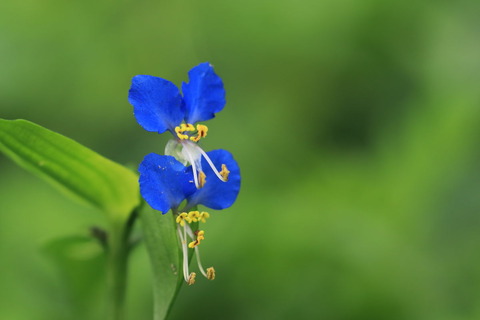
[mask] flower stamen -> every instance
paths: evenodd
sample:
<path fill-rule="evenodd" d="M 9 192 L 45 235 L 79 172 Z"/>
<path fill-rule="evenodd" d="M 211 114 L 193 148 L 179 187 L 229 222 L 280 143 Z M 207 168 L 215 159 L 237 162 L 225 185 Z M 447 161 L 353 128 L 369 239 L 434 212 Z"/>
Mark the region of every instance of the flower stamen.
<path fill-rule="evenodd" d="M 220 174 L 225 182 L 228 181 L 228 177 L 230 173 L 230 172 L 225 164 L 222 164 L 222 168 L 220 172 Z"/>
<path fill-rule="evenodd" d="M 188 258 L 188 249 L 186 243 L 186 235 L 183 234 L 181 229 L 178 225 L 177 227 L 177 231 L 181 242 L 183 257 L 183 273 L 184 279 L 188 284 L 192 275 L 190 273 L 189 275 Z M 185 234 L 187 232 L 186 227 L 183 227 L 183 230 Z M 193 276 L 193 282 L 195 277 L 196 276 Z"/>
<path fill-rule="evenodd" d="M 194 149 L 190 150 L 184 146 L 182 153 L 184 154 L 192 166 L 192 169 L 194 180 L 195 185 L 197 189 L 200 189 L 199 185 L 197 169 L 202 173 L 200 165 L 201 166 L 201 162 L 198 156 L 194 155 L 192 155 L 192 151 L 197 151 Z"/>
<path fill-rule="evenodd" d="M 177 136 L 180 140 L 189 140 L 194 142 L 198 142 L 201 138 L 203 138 L 207 136 L 208 128 L 207 126 L 201 124 L 197 124 L 196 129 L 193 124 L 185 123 L 183 123 L 179 125 L 181 126 L 176 126 L 175 128 L 175 132 Z"/>
<path fill-rule="evenodd" d="M 202 230 L 199 230 L 194 233 L 196 236 L 196 240 L 193 241 L 188 244 L 189 249 L 190 248 L 194 248 L 199 245 L 201 241 L 205 239 L 204 234 L 206 233 Z"/>
<path fill-rule="evenodd" d="M 208 127 L 204 125 L 198 124 L 197 125 L 197 136 L 193 137 L 194 136 L 190 137 L 190 140 L 194 142 L 198 142 L 200 139 L 206 137 L 208 131 Z"/>
<path fill-rule="evenodd" d="M 196 246 L 194 248 L 195 251 L 197 264 L 199 269 L 203 276 L 212 281 L 215 277 L 215 271 L 213 267 L 207 268 L 207 272 L 203 267 L 201 261 L 200 255 L 199 248 L 200 247 Z M 193 240 L 196 234 L 198 237 L 199 232 L 198 231 L 194 233 L 191 229 L 189 225 L 186 225 L 185 229 L 189 237 Z M 200 215 L 204 214 L 208 215 L 208 213 L 204 212 L 203 211 Z"/>
<path fill-rule="evenodd" d="M 214 280 L 215 278 L 215 269 L 213 267 L 209 267 L 208 269 L 207 267 L 207 276 L 206 276 L 208 280 Z"/>
<path fill-rule="evenodd" d="M 189 223 L 194 222 L 198 222 L 198 219 L 200 215 L 199 211 L 190 211 L 188 214 Z"/>
<path fill-rule="evenodd" d="M 195 131 L 195 127 L 191 124 L 186 124 L 182 123 L 180 126 L 175 127 L 175 131 L 179 139 L 184 140 L 189 139 L 189 135 L 185 134 L 182 133 L 187 132 L 191 132 Z"/>
<path fill-rule="evenodd" d="M 193 285 L 195 282 L 196 274 L 195 272 L 191 272 L 188 278 L 187 283 L 189 285 Z"/>
<path fill-rule="evenodd" d="M 185 221 L 187 220 L 188 224 L 189 222 L 190 224 L 189 217 L 186 212 L 181 212 L 176 218 L 176 223 L 183 227 L 185 226 Z"/>
<path fill-rule="evenodd" d="M 219 172 L 208 155 L 202 149 L 202 148 L 195 143 L 189 140 L 182 140 L 180 141 L 175 141 L 175 143 L 171 143 L 168 146 L 168 154 L 177 157 L 182 162 L 187 162 L 191 164 L 195 186 L 198 189 L 202 188 L 206 182 L 206 175 L 202 169 L 202 155 L 212 170 L 219 179 L 224 182 L 228 181 L 228 177 L 230 172 L 224 163 L 221 168 L 222 168 L 221 173 Z M 182 148 L 179 152 L 175 144 L 176 143 L 181 144 Z M 167 147 L 166 150 L 167 153 Z"/>
<path fill-rule="evenodd" d="M 200 150 L 201 153 L 209 165 L 216 175 L 221 181 L 225 182 L 228 181 L 224 179 L 224 178 L 216 168 L 209 156 L 199 147 L 197 146 Z M 223 170 L 223 165 L 222 168 Z M 228 174 L 227 177 L 228 179 Z M 225 167 L 226 169 L 226 166 Z"/>
<path fill-rule="evenodd" d="M 176 223 L 178 223 L 181 227 L 185 227 L 186 223 L 190 224 L 194 222 L 201 222 L 205 223 L 206 221 L 210 216 L 211 215 L 207 212 L 192 211 L 188 212 L 182 212 L 177 215 L 176 219 Z M 189 232 L 189 234 L 193 239 L 193 233 Z"/>
<path fill-rule="evenodd" d="M 202 222 L 203 223 L 207 222 L 206 221 L 206 218 L 207 220 L 210 216 L 208 212 L 201 212 L 199 215 L 198 220 Z"/>
<path fill-rule="evenodd" d="M 204 172 L 200 170 L 198 180 L 199 180 L 198 185 L 199 183 L 199 188 L 203 188 L 206 182 L 206 176 Z"/>

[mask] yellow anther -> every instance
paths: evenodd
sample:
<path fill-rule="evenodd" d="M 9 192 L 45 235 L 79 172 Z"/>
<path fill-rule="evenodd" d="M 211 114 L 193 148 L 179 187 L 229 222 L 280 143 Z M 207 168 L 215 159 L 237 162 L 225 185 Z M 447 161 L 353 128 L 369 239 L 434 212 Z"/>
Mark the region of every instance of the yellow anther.
<path fill-rule="evenodd" d="M 193 137 L 190 137 L 190 140 L 196 142 L 197 142 L 202 138 L 206 137 L 208 131 L 208 127 L 204 125 L 198 124 L 196 128 L 197 130 L 197 136 Z"/>
<path fill-rule="evenodd" d="M 191 124 L 187 124 L 183 123 L 180 127 L 183 132 L 188 131 L 195 131 L 195 127 Z"/>
<path fill-rule="evenodd" d="M 182 140 L 188 139 L 189 138 L 188 135 L 183 134 L 184 130 L 182 130 L 181 126 L 177 126 L 176 128 L 175 126 L 175 131 L 177 135 L 178 138 Z"/>
<path fill-rule="evenodd" d="M 202 138 L 206 137 L 208 131 L 208 127 L 204 125 L 200 124 L 197 124 L 197 128 L 196 126 L 198 132 Z"/>
<path fill-rule="evenodd" d="M 207 279 L 210 280 L 214 280 L 215 278 L 215 269 L 212 267 L 208 267 L 206 271 L 207 271 Z"/>
<path fill-rule="evenodd" d="M 180 226 L 184 227 L 185 225 L 185 220 L 190 223 L 190 221 L 188 221 L 189 217 L 188 217 L 187 213 L 183 212 L 181 213 L 177 216 L 176 221 L 176 222 L 181 225 Z"/>
<path fill-rule="evenodd" d="M 195 232 L 196 236 L 197 236 L 195 241 L 190 242 L 188 246 L 189 248 L 193 248 L 200 244 L 201 241 L 205 239 L 204 236 L 204 231 L 202 230 Z"/>
<path fill-rule="evenodd" d="M 190 220 L 189 223 L 194 222 L 198 222 L 198 219 L 200 215 L 199 211 L 192 211 L 188 213 L 188 219 Z"/>
<path fill-rule="evenodd" d="M 199 188 L 203 188 L 204 184 L 205 186 L 206 180 L 206 176 L 204 172 L 202 171 L 200 171 L 199 174 Z"/>
<path fill-rule="evenodd" d="M 176 222 L 181 226 L 183 227 L 185 226 L 185 222 L 189 223 L 196 222 L 200 221 L 205 222 L 208 217 L 209 219 L 209 215 L 207 212 L 191 211 L 189 213 L 183 212 L 179 214 L 176 218 Z M 199 240 L 203 240 L 203 237 L 202 239 Z"/>
<path fill-rule="evenodd" d="M 222 171 L 221 169 L 220 174 L 226 183 L 227 180 L 228 181 L 229 174 L 230 172 L 225 164 L 222 164 Z"/>
<path fill-rule="evenodd" d="M 198 220 L 202 222 L 203 223 L 207 222 L 206 221 L 206 218 L 207 220 L 210 216 L 208 212 L 201 212 L 199 215 L 199 216 Z"/>
<path fill-rule="evenodd" d="M 189 139 L 189 136 L 185 134 L 182 133 L 187 132 L 195 131 L 195 127 L 191 124 L 187 124 L 183 123 L 179 126 L 175 127 L 175 131 L 177 135 L 178 138 L 182 140 L 186 140 Z"/>
<path fill-rule="evenodd" d="M 188 285 L 193 285 L 195 282 L 196 274 L 195 272 L 191 272 L 189 276 L 187 282 Z"/>

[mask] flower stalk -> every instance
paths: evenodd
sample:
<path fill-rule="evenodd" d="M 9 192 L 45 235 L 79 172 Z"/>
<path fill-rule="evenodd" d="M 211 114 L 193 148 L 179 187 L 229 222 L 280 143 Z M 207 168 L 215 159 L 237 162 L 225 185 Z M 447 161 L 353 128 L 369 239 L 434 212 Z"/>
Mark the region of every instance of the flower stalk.
<path fill-rule="evenodd" d="M 126 222 L 117 221 L 112 223 L 107 241 L 107 294 L 108 320 L 121 320 L 125 319 L 125 297 L 127 285 L 128 263 L 128 258 L 130 251 L 130 236 L 133 225 L 138 215 L 138 211 L 134 211 Z"/>

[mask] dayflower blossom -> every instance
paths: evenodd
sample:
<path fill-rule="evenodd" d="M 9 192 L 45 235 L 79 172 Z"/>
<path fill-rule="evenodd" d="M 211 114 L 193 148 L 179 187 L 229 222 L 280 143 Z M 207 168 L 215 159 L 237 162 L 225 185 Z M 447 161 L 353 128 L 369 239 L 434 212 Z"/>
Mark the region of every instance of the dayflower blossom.
<path fill-rule="evenodd" d="M 203 63 L 189 70 L 189 82 L 182 84 L 183 97 L 176 85 L 167 80 L 149 75 L 138 75 L 133 78 L 129 94 L 129 102 L 134 106 L 134 114 L 138 122 L 145 130 L 160 133 L 170 131 L 174 138 L 167 143 L 164 156 L 152 153 L 146 156 L 139 167 L 141 195 L 150 206 L 164 214 L 171 210 L 177 223 L 177 230 L 183 253 L 183 272 L 185 280 L 188 284 L 194 284 L 196 275 L 194 272 L 190 273 L 188 263 L 188 248 L 195 249 L 199 268 L 202 274 L 209 279 L 214 279 L 215 271 L 212 266 L 205 271 L 201 264 L 198 247 L 205 238 L 205 231 L 198 229 L 198 223 L 205 223 L 210 216 L 208 212 L 198 210 L 198 205 L 218 210 L 230 207 L 236 199 L 240 188 L 240 173 L 238 165 L 231 154 L 223 149 L 206 152 L 198 146 L 198 142 L 207 135 L 208 129 L 205 125 L 197 123 L 213 118 L 225 106 L 225 93 L 221 78 L 217 76 L 209 63 Z M 187 245 L 188 239 L 192 240 Z"/>
<path fill-rule="evenodd" d="M 221 171 L 216 169 L 204 151 L 196 143 L 207 135 L 208 127 L 197 122 L 213 119 L 216 113 L 222 110 L 225 105 L 225 92 L 221 78 L 215 73 L 213 67 L 208 63 L 203 63 L 189 70 L 189 82 L 182 84 L 183 96 L 173 83 L 165 79 L 147 75 L 138 75 L 133 78 L 131 87 L 129 91 L 129 102 L 134 106 L 134 114 L 137 121 L 145 130 L 160 133 L 170 131 L 175 139 L 167 143 L 166 153 L 174 156 L 185 164 L 190 163 L 193 167 L 193 179 L 197 188 L 201 188 L 205 182 L 205 176 L 201 160 L 202 156 L 207 159 L 207 163 L 213 170 L 218 179 L 225 180 Z"/>
<path fill-rule="evenodd" d="M 196 223 L 205 222 L 210 216 L 209 212 L 199 211 L 195 208 L 200 205 L 217 210 L 228 208 L 235 202 L 240 188 L 240 171 L 238 165 L 231 154 L 224 150 L 215 150 L 206 153 L 215 166 L 222 164 L 228 166 L 230 170 L 228 181 L 224 182 L 217 179 L 209 179 L 203 188 L 197 189 L 193 182 L 192 166 L 186 167 L 172 156 L 163 156 L 153 153 L 146 156 L 139 166 L 140 178 L 140 191 L 143 197 L 150 206 L 164 214 L 171 210 L 176 216 L 177 230 L 182 247 L 183 257 L 183 272 L 185 281 L 189 284 L 194 284 L 196 273 L 189 273 L 188 258 L 188 248 L 194 248 L 199 269 L 204 276 L 211 280 L 215 278 L 215 271 L 212 266 L 205 271 L 201 263 L 198 246 L 205 237 L 204 231 L 199 229 L 193 230 L 191 226 L 196 226 Z M 207 179 L 215 174 L 211 168 L 206 165 L 206 158 L 202 159 Z M 178 207 L 186 200 L 182 209 Z M 187 246 L 188 237 L 191 241 Z"/>

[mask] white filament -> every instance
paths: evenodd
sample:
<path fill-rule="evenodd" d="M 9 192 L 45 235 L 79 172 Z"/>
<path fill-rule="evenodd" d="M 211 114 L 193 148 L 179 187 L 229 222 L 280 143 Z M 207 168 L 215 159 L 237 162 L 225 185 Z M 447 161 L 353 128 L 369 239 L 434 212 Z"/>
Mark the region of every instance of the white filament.
<path fill-rule="evenodd" d="M 188 258 L 188 250 L 186 242 L 186 233 L 185 236 L 183 235 L 179 225 L 177 225 L 177 230 L 182 244 L 183 260 L 183 273 L 185 281 L 188 282 L 189 277 Z M 186 230 L 184 226 L 184 234 Z"/>
<path fill-rule="evenodd" d="M 184 154 L 187 158 L 190 163 L 191 163 L 192 167 L 193 174 L 194 178 L 195 185 L 198 190 L 199 188 L 198 176 L 197 169 L 197 161 L 188 149 L 189 148 L 185 148 L 182 150 L 182 154 Z"/>
<path fill-rule="evenodd" d="M 196 259 L 198 267 L 202 274 L 203 275 L 207 278 L 207 274 L 204 269 L 201 263 L 200 255 L 198 246 L 195 246 L 194 250 L 195 248 Z M 189 237 L 194 241 L 196 240 L 196 238 L 190 227 L 191 226 L 186 225 L 185 228 L 187 232 Z"/>
<path fill-rule="evenodd" d="M 200 151 L 212 169 L 217 176 L 221 181 L 226 182 L 226 181 L 220 174 L 217 170 L 213 163 L 206 153 L 199 147 L 197 146 L 200 150 Z"/>
<path fill-rule="evenodd" d="M 198 171 L 201 171 L 201 156 L 203 156 L 207 162 L 218 178 L 222 181 L 227 181 L 220 175 L 219 171 L 218 171 L 210 158 L 204 150 L 196 144 L 190 141 L 186 140 L 184 142 L 182 141 L 184 147 L 183 151 L 184 150 L 191 156 L 196 163 L 200 170 Z"/>
<path fill-rule="evenodd" d="M 179 142 L 176 140 L 169 140 L 165 149 L 165 154 L 173 156 L 184 165 L 188 163 L 192 164 L 192 169 L 196 188 L 199 189 L 200 188 L 199 181 L 199 172 L 203 172 L 201 159 L 203 156 L 212 170 L 215 174 L 221 181 L 226 182 L 227 180 L 223 178 L 206 152 L 194 142 L 187 140 L 182 140 Z M 179 148 L 180 144 L 183 148 L 180 150 Z"/>

